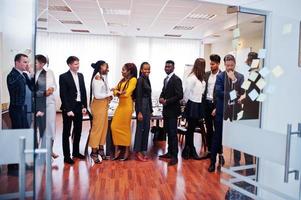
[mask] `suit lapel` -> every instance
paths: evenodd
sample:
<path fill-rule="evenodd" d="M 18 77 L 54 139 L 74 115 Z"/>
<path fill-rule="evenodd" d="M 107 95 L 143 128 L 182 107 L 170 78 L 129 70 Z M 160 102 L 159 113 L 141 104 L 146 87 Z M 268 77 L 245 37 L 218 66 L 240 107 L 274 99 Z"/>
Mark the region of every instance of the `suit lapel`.
<path fill-rule="evenodd" d="M 167 89 L 172 81 L 174 77 L 175 74 L 173 74 L 168 81 L 166 86 L 165 89 Z"/>
<path fill-rule="evenodd" d="M 68 78 L 68 79 L 71 83 L 71 84 L 75 91 L 77 91 L 75 81 L 70 71 L 67 72 Z"/>

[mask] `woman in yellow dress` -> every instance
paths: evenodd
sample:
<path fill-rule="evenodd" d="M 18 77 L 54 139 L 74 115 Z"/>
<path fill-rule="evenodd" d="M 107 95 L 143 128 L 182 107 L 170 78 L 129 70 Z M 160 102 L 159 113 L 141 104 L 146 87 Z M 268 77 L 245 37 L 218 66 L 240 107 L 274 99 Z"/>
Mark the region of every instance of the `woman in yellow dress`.
<path fill-rule="evenodd" d="M 115 147 L 115 154 L 113 160 L 119 159 L 122 160 L 127 160 L 129 156 L 129 149 L 131 141 L 131 122 L 133 110 L 133 95 L 136 87 L 137 79 L 137 69 L 134 63 L 126 63 L 122 69 L 122 75 L 123 77 L 118 84 L 114 90 L 114 95 L 119 98 L 119 103 L 115 112 L 113 118 L 111 125 L 112 136 Z M 121 147 L 124 147 L 125 149 L 123 156 L 121 156 Z"/>

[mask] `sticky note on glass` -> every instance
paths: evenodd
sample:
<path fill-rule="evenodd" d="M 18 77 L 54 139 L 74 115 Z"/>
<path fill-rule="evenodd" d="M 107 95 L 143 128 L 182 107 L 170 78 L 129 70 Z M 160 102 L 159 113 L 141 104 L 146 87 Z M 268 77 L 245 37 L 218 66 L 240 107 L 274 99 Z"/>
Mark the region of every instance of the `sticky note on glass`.
<path fill-rule="evenodd" d="M 260 73 L 262 77 L 266 77 L 270 72 L 267 67 L 262 68 L 259 72 Z"/>
<path fill-rule="evenodd" d="M 237 28 L 233 30 L 233 38 L 239 38 L 240 36 L 240 30 L 241 29 Z"/>
<path fill-rule="evenodd" d="M 246 89 L 244 90 L 248 90 L 251 84 L 251 81 L 247 80 L 245 80 L 241 86 L 241 88 Z"/>
<path fill-rule="evenodd" d="M 285 24 L 282 29 L 282 33 L 283 35 L 290 34 L 292 31 L 292 24 Z"/>
<path fill-rule="evenodd" d="M 264 59 L 266 56 L 266 51 L 267 53 L 266 49 L 260 49 L 258 54 L 258 58 Z"/>
<path fill-rule="evenodd" d="M 272 71 L 273 75 L 277 78 L 281 76 L 283 73 L 284 72 L 281 66 L 279 65 L 275 67 Z"/>
<path fill-rule="evenodd" d="M 249 76 L 248 79 L 252 81 L 255 81 L 257 78 L 259 74 L 253 71 L 252 71 Z"/>
<path fill-rule="evenodd" d="M 248 95 L 252 101 L 256 100 L 256 99 L 259 95 L 257 91 L 254 89 L 252 91 L 248 93 Z"/>
<path fill-rule="evenodd" d="M 241 111 L 237 114 L 237 120 L 238 120 L 242 119 L 244 112 L 243 110 Z"/>
<path fill-rule="evenodd" d="M 266 94 L 261 93 L 256 100 L 256 101 L 261 102 L 265 101 L 265 100 L 267 96 Z"/>
<path fill-rule="evenodd" d="M 253 69 L 257 69 L 259 66 L 260 59 L 253 59 L 252 61 L 251 68 Z"/>
<path fill-rule="evenodd" d="M 261 78 L 256 82 L 256 86 L 261 90 L 266 86 L 266 81 L 262 78 Z"/>
<path fill-rule="evenodd" d="M 274 93 L 276 89 L 275 86 L 271 85 L 269 85 L 265 91 L 267 92 L 265 93 L 272 94 Z"/>
<path fill-rule="evenodd" d="M 234 90 L 233 90 L 229 93 L 230 95 L 230 99 L 231 101 L 236 99 L 237 97 L 236 91 Z"/>
<path fill-rule="evenodd" d="M 237 49 L 239 45 L 239 39 L 233 39 L 232 41 L 232 45 L 233 49 Z"/>

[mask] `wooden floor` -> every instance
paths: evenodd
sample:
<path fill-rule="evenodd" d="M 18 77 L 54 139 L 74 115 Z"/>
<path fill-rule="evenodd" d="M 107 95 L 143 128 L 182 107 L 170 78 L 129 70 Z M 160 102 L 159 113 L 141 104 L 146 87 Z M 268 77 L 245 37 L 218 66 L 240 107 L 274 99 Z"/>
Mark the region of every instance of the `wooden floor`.
<path fill-rule="evenodd" d="M 149 155 L 152 159 L 148 162 L 139 162 L 133 159 L 126 161 L 114 161 L 108 160 L 96 165 L 88 158 L 85 160 L 77 160 L 73 166 L 68 165 L 64 165 L 62 153 L 61 140 L 62 120 L 61 115 L 57 115 L 57 133 L 54 147 L 54 151 L 60 155 L 53 163 L 52 178 L 53 183 L 52 196 L 53 199 L 112 199 L 133 199 L 154 200 L 158 199 L 167 200 L 179 199 L 214 200 L 220 200 L 224 199 L 227 188 L 220 183 L 221 172 L 209 173 L 207 171 L 209 161 L 182 160 L 179 155 L 179 162 L 177 166 L 168 167 L 166 162 L 158 159 L 158 155 L 165 153 L 166 146 L 165 142 L 160 142 L 153 145 L 150 134 L 149 147 Z M 0 194 L 10 192 L 14 192 L 18 190 L 17 182 L 17 177 L 6 176 L 6 168 L 3 168 L 0 177 Z M 87 138 L 89 127 L 89 122 L 84 122 L 84 126 L 81 141 L 81 152 L 83 153 L 84 146 Z M 27 189 L 32 191 L 32 171 L 27 172 Z M 36 188 L 44 188 L 44 177 L 36 176 Z M 195 134 L 195 143 L 198 151 L 200 149 L 201 139 L 200 135 Z M 44 189 L 41 189 L 38 195 L 39 199 L 44 199 Z"/>

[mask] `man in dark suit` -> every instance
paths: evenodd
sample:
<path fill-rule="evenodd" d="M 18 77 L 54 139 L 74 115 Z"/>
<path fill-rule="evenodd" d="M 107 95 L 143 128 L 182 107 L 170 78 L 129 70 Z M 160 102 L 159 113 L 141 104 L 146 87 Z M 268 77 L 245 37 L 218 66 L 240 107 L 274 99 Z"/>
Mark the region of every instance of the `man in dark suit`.
<path fill-rule="evenodd" d="M 240 87 L 244 81 L 244 76 L 241 74 L 235 71 L 236 60 L 233 55 L 229 54 L 224 57 L 225 71 L 218 74 L 216 78 L 214 103 L 216 108 L 214 112 L 215 116 L 215 131 L 213 135 L 212 141 L 211 154 L 211 161 L 210 165 L 208 169 L 209 172 L 215 172 L 215 167 L 217 152 L 221 150 L 219 149 L 222 145 L 223 121 L 230 119 L 231 121 L 237 119 L 237 114 L 241 109 L 241 102 L 239 101 L 240 97 L 244 94 L 244 90 Z"/>
<path fill-rule="evenodd" d="M 72 122 L 73 122 L 73 150 L 72 154 L 73 158 L 85 159 L 84 155 L 80 154 L 79 147 L 80 140 L 82 128 L 82 117 L 87 111 L 87 100 L 85 84 L 83 75 L 80 73 L 78 73 L 79 67 L 79 59 L 74 56 L 70 56 L 66 61 L 70 69 L 69 71 L 65 73 L 60 75 L 59 80 L 60 92 L 60 96 L 62 104 L 61 106 L 63 121 L 63 133 L 62 138 L 64 158 L 64 162 L 70 164 L 74 164 L 74 160 L 70 158 L 70 153 L 69 140 Z"/>
<path fill-rule="evenodd" d="M 209 71 L 205 73 L 205 78 L 206 86 L 203 98 L 204 106 L 205 121 L 206 129 L 206 139 L 208 151 L 201 159 L 207 159 L 211 158 L 211 155 L 210 150 L 211 152 L 212 137 L 214 133 L 214 121 L 215 117 L 213 116 L 213 112 L 215 108 L 213 100 L 214 94 L 214 89 L 217 75 L 221 72 L 219 68 L 220 63 L 221 59 L 219 55 L 215 54 L 211 54 L 213 55 L 210 55 L 210 71 Z M 220 161 L 222 161 L 221 157 L 220 156 Z"/>
<path fill-rule="evenodd" d="M 170 159 L 169 166 L 177 164 L 178 160 L 178 150 L 177 127 L 177 119 L 181 112 L 180 101 L 183 97 L 183 93 L 182 82 L 180 78 L 174 74 L 174 63 L 171 59 L 165 62 L 165 71 L 167 76 L 164 80 L 164 85 L 161 92 L 159 100 L 160 103 L 163 104 L 163 112 L 164 128 L 168 135 L 168 152 L 165 154 L 158 157 Z"/>
<path fill-rule="evenodd" d="M 27 55 L 23 54 L 17 54 L 14 59 L 15 66 L 7 76 L 7 85 L 10 97 L 9 112 L 10 120 L 11 118 L 12 129 L 25 129 L 30 127 L 27 120 L 27 107 L 32 105 L 26 105 L 26 89 L 27 85 L 32 90 L 32 83 L 28 76 L 25 72 L 27 67 L 29 63 Z M 9 164 L 8 167 L 8 175 L 18 175 L 18 164 Z M 33 102 L 27 102 L 31 104 Z"/>

